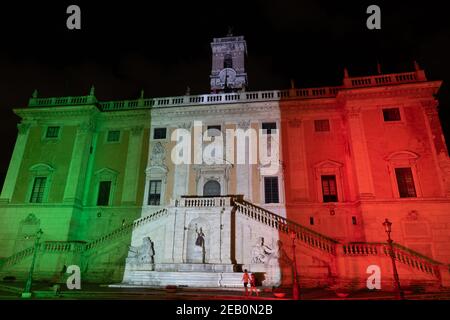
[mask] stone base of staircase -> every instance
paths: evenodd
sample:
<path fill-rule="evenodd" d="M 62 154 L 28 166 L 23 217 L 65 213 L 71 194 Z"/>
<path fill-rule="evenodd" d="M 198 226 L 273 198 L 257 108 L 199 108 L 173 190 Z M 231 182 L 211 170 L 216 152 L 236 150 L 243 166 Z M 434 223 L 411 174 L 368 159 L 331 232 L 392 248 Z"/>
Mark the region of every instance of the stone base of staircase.
<path fill-rule="evenodd" d="M 154 265 L 154 271 L 169 272 L 173 271 L 176 272 L 226 272 L 228 273 L 238 271 L 238 266 L 231 264 L 210 264 L 204 263 L 206 264 L 200 263 L 158 263 Z"/>
<path fill-rule="evenodd" d="M 157 287 L 176 286 L 200 288 L 210 288 L 214 287 L 219 288 L 233 288 L 242 287 L 242 273 L 238 272 L 223 272 L 205 271 L 201 272 L 197 271 L 152 271 L 136 270 L 134 271 L 130 271 L 126 274 L 122 283 L 109 285 L 112 287 Z"/>

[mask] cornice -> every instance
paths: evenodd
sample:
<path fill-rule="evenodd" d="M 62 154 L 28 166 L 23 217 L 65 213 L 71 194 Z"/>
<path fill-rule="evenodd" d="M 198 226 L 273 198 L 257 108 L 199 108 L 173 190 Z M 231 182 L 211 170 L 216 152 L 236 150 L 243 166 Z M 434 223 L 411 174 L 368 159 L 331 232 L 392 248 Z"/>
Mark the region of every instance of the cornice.
<path fill-rule="evenodd" d="M 158 108 L 153 108 L 151 111 L 151 118 L 174 116 L 184 116 L 189 117 L 196 116 L 200 116 L 204 117 L 210 115 L 236 115 L 240 116 L 243 114 L 256 113 L 279 112 L 279 106 L 277 101 L 270 101 L 266 102 L 257 102 L 241 104 L 212 105 L 198 105 L 178 107 Z"/>
<path fill-rule="evenodd" d="M 13 109 L 14 113 L 21 117 L 22 119 L 31 120 L 36 120 L 56 118 L 61 117 L 62 120 L 68 117 L 74 118 L 79 117 L 88 117 L 98 115 L 100 112 L 95 105 L 84 105 L 82 106 L 54 107 L 40 108 L 35 108 L 31 107 L 27 108 L 21 108 Z"/>
<path fill-rule="evenodd" d="M 337 99 L 340 102 L 350 99 L 356 98 L 363 99 L 383 98 L 398 97 L 405 97 L 405 96 L 417 98 L 426 98 L 435 95 L 438 91 L 443 81 L 428 81 L 430 82 L 411 83 L 407 84 L 391 85 L 376 87 L 369 87 L 349 89 L 345 89 L 338 92 Z"/>

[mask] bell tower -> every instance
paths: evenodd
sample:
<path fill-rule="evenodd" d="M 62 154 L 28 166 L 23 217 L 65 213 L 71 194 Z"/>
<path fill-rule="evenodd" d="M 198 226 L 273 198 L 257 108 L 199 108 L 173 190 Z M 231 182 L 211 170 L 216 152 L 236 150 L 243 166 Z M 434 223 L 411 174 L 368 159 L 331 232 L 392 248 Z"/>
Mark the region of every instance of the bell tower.
<path fill-rule="evenodd" d="M 215 93 L 224 92 L 229 92 L 244 91 L 247 84 L 247 75 L 245 71 L 245 56 L 247 52 L 246 42 L 243 36 L 233 36 L 230 31 L 225 38 L 214 38 L 211 44 L 212 52 L 212 68 L 210 78 L 211 92 Z"/>

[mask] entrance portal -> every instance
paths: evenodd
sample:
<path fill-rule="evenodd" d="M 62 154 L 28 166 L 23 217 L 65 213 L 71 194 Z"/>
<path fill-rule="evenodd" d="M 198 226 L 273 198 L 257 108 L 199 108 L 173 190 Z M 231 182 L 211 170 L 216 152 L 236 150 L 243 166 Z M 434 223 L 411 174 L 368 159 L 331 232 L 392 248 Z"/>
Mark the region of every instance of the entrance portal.
<path fill-rule="evenodd" d="M 206 196 L 220 196 L 221 190 L 221 188 L 220 183 L 214 180 L 210 180 L 206 182 L 203 188 L 203 195 Z"/>

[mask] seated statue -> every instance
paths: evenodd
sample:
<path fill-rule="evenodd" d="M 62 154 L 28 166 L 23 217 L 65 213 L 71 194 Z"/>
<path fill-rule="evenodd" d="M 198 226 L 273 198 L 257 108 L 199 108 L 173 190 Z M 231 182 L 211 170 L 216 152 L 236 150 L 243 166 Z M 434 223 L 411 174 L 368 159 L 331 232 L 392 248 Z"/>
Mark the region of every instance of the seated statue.
<path fill-rule="evenodd" d="M 127 258 L 127 262 L 134 265 L 139 265 L 139 266 L 143 265 L 154 264 L 154 257 L 155 251 L 154 253 L 153 243 L 149 237 L 145 237 L 141 246 L 136 247 L 132 246 L 129 246 L 129 250 Z"/>
<path fill-rule="evenodd" d="M 264 244 L 264 238 L 259 236 L 257 244 L 252 248 L 252 258 L 251 263 L 260 264 L 265 264 L 268 259 L 270 255 L 274 253 L 274 250 L 272 249 L 268 246 Z"/>

